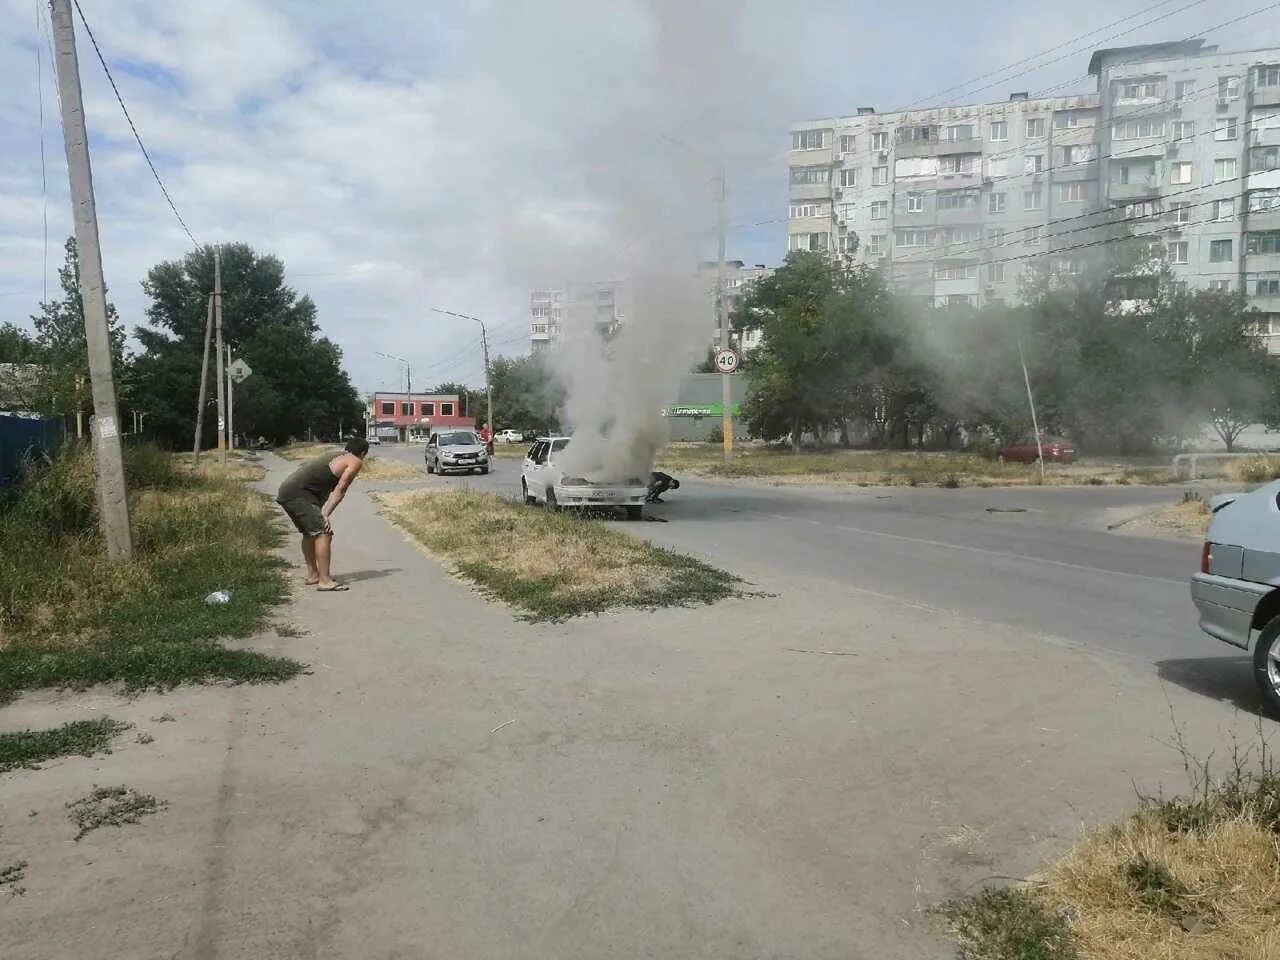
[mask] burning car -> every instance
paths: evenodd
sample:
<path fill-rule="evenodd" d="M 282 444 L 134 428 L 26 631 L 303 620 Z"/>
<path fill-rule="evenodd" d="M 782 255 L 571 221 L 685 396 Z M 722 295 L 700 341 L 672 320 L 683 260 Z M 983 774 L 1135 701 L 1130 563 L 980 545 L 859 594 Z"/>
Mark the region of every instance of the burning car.
<path fill-rule="evenodd" d="M 624 508 L 629 519 L 641 519 L 648 491 L 647 481 L 640 477 L 610 480 L 567 475 L 563 467 L 564 454 L 572 438 L 551 436 L 537 439 L 527 453 L 522 466 L 521 488 L 525 504 L 544 504 L 549 509 Z"/>

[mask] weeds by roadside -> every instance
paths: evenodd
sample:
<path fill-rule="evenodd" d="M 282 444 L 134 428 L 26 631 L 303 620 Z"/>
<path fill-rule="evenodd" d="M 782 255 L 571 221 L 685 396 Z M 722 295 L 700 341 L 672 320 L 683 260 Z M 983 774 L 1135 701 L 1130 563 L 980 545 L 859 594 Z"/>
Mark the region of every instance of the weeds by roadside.
<path fill-rule="evenodd" d="M 68 816 L 80 830 L 74 838 L 77 842 L 90 832 L 104 826 L 120 826 L 140 823 L 142 817 L 156 813 L 168 805 L 166 801 L 158 801 L 154 796 L 142 793 L 125 785 L 106 787 L 96 787 L 86 796 L 67 804 Z"/>
<path fill-rule="evenodd" d="M 0 772 L 7 772 L 15 769 L 31 767 L 48 760 L 65 756 L 78 755 L 86 757 L 109 752 L 112 739 L 130 726 L 104 717 L 99 719 L 69 722 L 57 728 L 37 731 L 33 730 L 0 734 Z"/>
<path fill-rule="evenodd" d="M 0 889 L 14 896 L 22 896 L 26 891 L 20 884 L 25 878 L 25 874 L 28 864 L 26 860 L 22 860 L 0 867 Z"/>
<path fill-rule="evenodd" d="M 78 446 L 19 486 L 0 506 L 0 666 L 0 704 L 26 689 L 119 681 L 133 689 L 215 679 L 245 681 L 284 680 L 302 669 L 294 661 L 220 646 L 218 637 L 247 637 L 266 625 L 270 609 L 288 596 L 281 561 L 272 553 L 282 536 L 269 500 L 224 477 L 182 471 L 171 456 L 148 447 L 126 448 L 126 469 L 130 482 L 135 558 L 126 564 L 107 561 L 97 537 L 92 462 L 88 450 Z M 203 598 L 216 589 L 233 591 L 231 604 L 207 606 Z"/>
<path fill-rule="evenodd" d="M 378 481 L 395 481 L 423 479 L 423 471 L 403 461 L 379 457 L 371 452 L 366 458 L 360 474 L 360 479 Z M 326 454 L 337 455 L 341 450 L 340 445 L 319 443 L 296 443 L 278 449 L 276 453 L 284 458 L 296 461 L 309 459 Z"/>
<path fill-rule="evenodd" d="M 621 606 L 647 608 L 712 602 L 734 594 L 738 578 L 686 555 L 659 548 L 609 528 L 606 523 L 519 505 L 492 494 L 452 490 L 386 494 L 379 498 L 391 519 L 485 593 L 519 608 L 532 620 L 559 620 Z"/>
<path fill-rule="evenodd" d="M 1234 747 L 1225 775 L 1213 778 L 1208 761 L 1193 760 L 1177 737 L 1191 786 L 1188 795 L 1171 798 L 1141 796 L 1139 809 L 1123 821 L 1092 832 L 1071 851 L 1026 885 L 982 892 L 939 908 L 968 956 L 974 960 L 1120 960 L 1160 956 L 1192 960 L 1280 957 L 1280 771 L 1259 727 L 1258 746 L 1245 750 Z"/>

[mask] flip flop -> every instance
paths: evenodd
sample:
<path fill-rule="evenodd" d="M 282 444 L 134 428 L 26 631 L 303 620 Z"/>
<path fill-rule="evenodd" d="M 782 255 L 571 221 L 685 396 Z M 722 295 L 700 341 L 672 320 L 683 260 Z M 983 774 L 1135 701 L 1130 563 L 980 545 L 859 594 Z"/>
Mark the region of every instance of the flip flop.
<path fill-rule="evenodd" d="M 349 587 L 345 584 L 341 583 L 337 583 L 332 587 L 317 587 L 317 592 L 337 592 L 348 591 Z"/>

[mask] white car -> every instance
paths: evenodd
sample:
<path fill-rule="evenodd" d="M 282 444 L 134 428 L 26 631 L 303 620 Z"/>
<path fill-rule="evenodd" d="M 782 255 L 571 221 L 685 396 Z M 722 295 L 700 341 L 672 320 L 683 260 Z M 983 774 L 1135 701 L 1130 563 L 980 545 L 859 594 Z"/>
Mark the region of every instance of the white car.
<path fill-rule="evenodd" d="M 648 487 L 643 478 L 634 478 L 619 482 L 596 481 L 581 477 L 566 476 L 559 462 L 570 443 L 569 437 L 545 437 L 537 440 L 527 453 L 523 463 L 521 485 L 524 502 L 528 504 L 543 504 L 550 509 L 623 507 L 629 519 L 641 520 Z"/>
<path fill-rule="evenodd" d="M 494 437 L 497 442 L 509 444 L 517 444 L 523 442 L 524 436 L 522 432 L 514 429 L 509 428 L 501 431 Z"/>

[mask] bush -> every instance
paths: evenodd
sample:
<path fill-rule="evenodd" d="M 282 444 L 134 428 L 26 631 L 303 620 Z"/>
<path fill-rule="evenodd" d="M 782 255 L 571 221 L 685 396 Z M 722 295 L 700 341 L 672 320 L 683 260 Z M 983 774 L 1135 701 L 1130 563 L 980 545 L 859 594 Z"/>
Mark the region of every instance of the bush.
<path fill-rule="evenodd" d="M 706 442 L 716 444 L 723 444 L 724 439 L 723 426 L 717 426 L 708 432 L 706 438 Z"/>
<path fill-rule="evenodd" d="M 967 448 L 967 452 L 981 459 L 994 462 L 999 459 L 1000 445 L 992 438 L 980 437 L 971 442 Z"/>
<path fill-rule="evenodd" d="M 1280 459 L 1273 458 L 1263 455 L 1247 458 L 1238 468 L 1238 476 L 1242 482 L 1253 484 L 1260 484 L 1269 482 L 1275 479 L 1280 479 Z"/>

